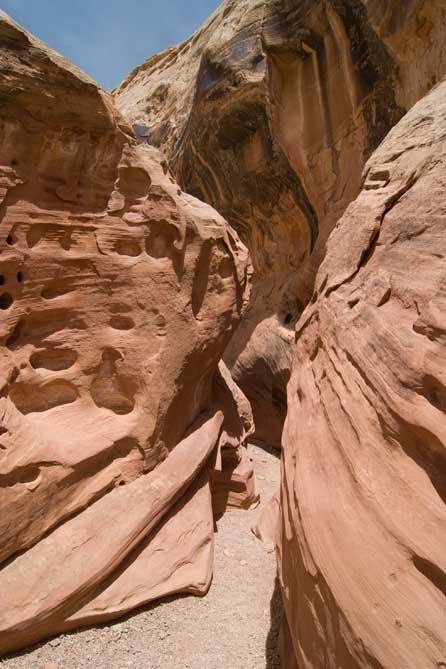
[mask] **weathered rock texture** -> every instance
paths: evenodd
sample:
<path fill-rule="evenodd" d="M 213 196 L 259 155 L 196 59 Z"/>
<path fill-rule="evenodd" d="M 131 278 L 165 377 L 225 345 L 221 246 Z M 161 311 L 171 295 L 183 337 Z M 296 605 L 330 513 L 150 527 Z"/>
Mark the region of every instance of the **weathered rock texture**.
<path fill-rule="evenodd" d="M 225 419 L 219 442 L 219 453 L 214 467 L 211 473 L 211 484 L 214 514 L 218 515 L 222 513 L 228 508 L 235 508 L 248 509 L 259 502 L 259 495 L 257 489 L 254 472 L 246 449 L 248 437 L 253 433 L 253 418 L 250 404 L 245 396 L 235 383 L 230 374 L 224 362 L 220 360 L 218 373 L 214 376 L 214 407 L 222 411 Z"/>
<path fill-rule="evenodd" d="M 446 220 L 445 197 L 446 151 L 446 83 L 441 83 L 394 128 L 366 166 L 361 194 L 346 212 L 329 239 L 327 255 L 317 276 L 315 297 L 297 325 L 297 343 L 289 395 L 289 410 L 284 432 L 280 564 L 287 616 L 299 667 L 372 667 L 424 669 L 446 666 L 446 372 Z"/>
<path fill-rule="evenodd" d="M 133 124 L 139 135 L 164 151 L 181 186 L 215 206 L 238 231 L 250 250 L 253 264 L 252 293 L 242 324 L 224 357 L 234 377 L 253 405 L 257 438 L 279 445 L 286 408 L 286 385 L 290 373 L 294 326 L 312 293 L 314 273 L 320 262 L 328 235 L 348 204 L 359 193 L 361 172 L 367 158 L 402 115 L 446 72 L 445 1 L 410 0 L 405 2 L 377 0 L 226 0 L 198 32 L 185 42 L 151 58 L 129 75 L 114 94 L 119 108 Z"/>
<path fill-rule="evenodd" d="M 88 78 L 0 14 L 0 392 L 0 654 L 58 631 L 115 616 L 156 597 L 181 590 L 204 593 L 212 575 L 213 523 L 208 469 L 217 445 L 233 427 L 233 416 L 227 417 L 221 437 L 223 413 L 216 408 L 213 391 L 215 370 L 239 317 L 243 299 L 245 251 L 234 232 L 214 210 L 180 191 L 157 150 L 137 143 L 128 125 L 114 108 L 112 100 Z"/>

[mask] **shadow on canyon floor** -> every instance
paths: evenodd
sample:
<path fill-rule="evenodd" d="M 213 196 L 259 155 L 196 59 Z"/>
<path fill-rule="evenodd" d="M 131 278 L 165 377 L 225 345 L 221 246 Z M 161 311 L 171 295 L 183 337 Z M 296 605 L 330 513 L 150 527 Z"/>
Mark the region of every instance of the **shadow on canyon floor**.
<path fill-rule="evenodd" d="M 265 648 L 265 656 L 266 660 L 265 669 L 280 669 L 281 664 L 278 662 L 279 654 L 279 639 L 280 629 L 283 611 L 283 604 L 279 580 L 276 576 L 274 589 L 270 604 L 271 625 L 266 639 Z"/>

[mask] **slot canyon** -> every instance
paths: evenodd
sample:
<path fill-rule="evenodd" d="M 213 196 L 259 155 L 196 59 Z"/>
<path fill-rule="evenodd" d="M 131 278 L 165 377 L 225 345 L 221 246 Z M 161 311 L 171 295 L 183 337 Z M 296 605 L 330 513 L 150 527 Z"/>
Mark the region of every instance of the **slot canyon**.
<path fill-rule="evenodd" d="M 172 669 L 436 669 L 446 666 L 446 204 L 446 0 L 225 0 L 191 37 L 140 64 L 111 93 L 0 11 L 0 664 L 9 669 L 76 667 Z"/>

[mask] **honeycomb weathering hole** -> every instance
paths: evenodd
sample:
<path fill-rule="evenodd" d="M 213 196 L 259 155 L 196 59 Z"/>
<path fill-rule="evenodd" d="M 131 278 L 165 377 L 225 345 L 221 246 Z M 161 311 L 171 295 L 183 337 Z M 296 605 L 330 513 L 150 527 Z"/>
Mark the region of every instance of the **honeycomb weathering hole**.
<path fill-rule="evenodd" d="M 231 258 L 228 256 L 222 259 L 219 265 L 219 273 L 222 278 L 228 278 L 232 276 L 234 272 L 234 264 Z"/>
<path fill-rule="evenodd" d="M 44 412 L 61 405 L 72 403 L 78 399 L 78 394 L 74 385 L 68 381 L 62 380 L 55 380 L 51 382 L 41 386 L 20 383 L 13 386 L 10 391 L 9 396 L 20 412 L 24 414 L 35 412 Z"/>
<path fill-rule="evenodd" d="M 130 330 L 135 326 L 134 322 L 131 318 L 119 315 L 116 315 L 111 318 L 110 322 L 110 326 L 115 329 L 120 330 Z"/>
<path fill-rule="evenodd" d="M 156 259 L 172 258 L 172 256 L 175 251 L 175 242 L 178 241 L 179 237 L 178 229 L 173 225 L 167 221 L 162 220 L 160 221 L 153 221 L 150 228 L 150 233 L 146 240 L 146 253 L 153 258 Z"/>
<path fill-rule="evenodd" d="M 50 350 L 39 351 L 31 355 L 30 359 L 30 363 L 34 369 L 44 368 L 53 371 L 59 371 L 69 369 L 76 361 L 78 356 L 76 352 L 70 349 L 48 349 Z"/>
<path fill-rule="evenodd" d="M 122 167 L 119 171 L 118 190 L 126 196 L 137 199 L 147 196 L 151 183 L 148 173 L 143 168 L 127 166 L 129 167 Z"/>
<path fill-rule="evenodd" d="M 129 413 L 134 410 L 134 388 L 132 383 L 124 377 L 120 376 L 116 364 L 122 357 L 118 351 L 109 347 L 103 351 L 101 363 L 98 369 L 98 374 L 94 380 L 90 388 L 90 392 L 93 400 L 98 407 L 105 408 L 117 414 L 121 415 Z"/>
<path fill-rule="evenodd" d="M 3 293 L 0 297 L 0 309 L 5 310 L 9 309 L 13 303 L 15 301 L 10 293 Z"/>

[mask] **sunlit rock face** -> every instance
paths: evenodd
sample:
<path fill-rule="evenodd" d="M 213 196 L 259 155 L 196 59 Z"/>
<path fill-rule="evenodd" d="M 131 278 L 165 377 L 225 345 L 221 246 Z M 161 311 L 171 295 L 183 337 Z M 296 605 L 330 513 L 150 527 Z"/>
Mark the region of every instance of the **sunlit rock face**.
<path fill-rule="evenodd" d="M 297 326 L 297 340 L 284 435 L 279 561 L 287 618 L 299 669 L 318 667 L 405 667 L 412 669 L 441 667 L 446 661 L 446 562 L 445 541 L 446 513 L 446 306 L 445 302 L 446 212 L 444 204 L 446 157 L 446 83 L 441 83 L 409 112 L 391 132 L 366 165 L 361 194 L 347 210 L 329 239 L 327 255 L 317 275 L 313 304 L 306 309 Z"/>
<path fill-rule="evenodd" d="M 162 595 L 178 591 L 205 592 L 212 576 L 213 522 L 208 470 L 221 436 L 223 412 L 217 409 L 213 397 L 214 373 L 242 312 L 246 252 L 235 233 L 215 210 L 179 190 L 158 150 L 138 144 L 130 128 L 115 109 L 111 98 L 87 77 L 1 14 L 0 19 L 0 384 L 0 603 L 0 654 L 61 630 L 109 618 Z"/>
<path fill-rule="evenodd" d="M 286 384 L 289 378 L 295 325 L 311 296 L 315 273 L 324 253 L 326 240 L 336 221 L 359 192 L 361 172 L 366 160 L 395 123 L 446 71 L 446 54 L 443 48 L 445 24 L 443 4 L 416 0 L 403 2 L 376 0 L 267 0 L 227 0 L 190 39 L 152 58 L 131 73 L 115 92 L 116 104 L 133 125 L 140 138 L 162 148 L 181 187 L 212 204 L 235 228 L 250 249 L 253 269 L 251 297 L 241 325 L 224 357 L 233 375 L 253 406 L 257 438 L 279 445 L 286 410 Z"/>
<path fill-rule="evenodd" d="M 211 474 L 211 485 L 214 515 L 218 516 L 228 508 L 248 509 L 258 504 L 260 498 L 257 488 L 254 471 L 248 454 L 247 443 L 253 432 L 253 419 L 251 407 L 246 397 L 235 383 L 225 363 L 221 359 L 218 372 L 214 377 L 214 407 L 222 412 L 225 418 L 219 442 L 219 453 L 213 470 Z"/>

